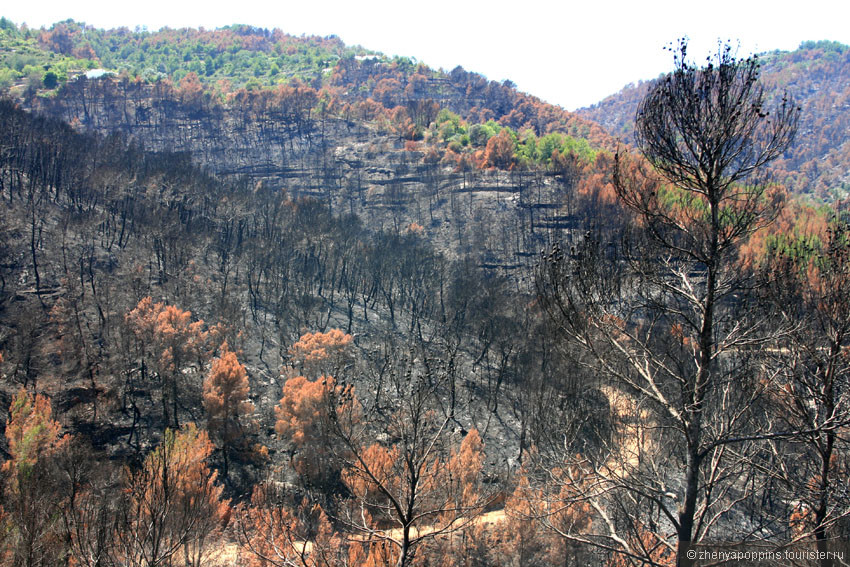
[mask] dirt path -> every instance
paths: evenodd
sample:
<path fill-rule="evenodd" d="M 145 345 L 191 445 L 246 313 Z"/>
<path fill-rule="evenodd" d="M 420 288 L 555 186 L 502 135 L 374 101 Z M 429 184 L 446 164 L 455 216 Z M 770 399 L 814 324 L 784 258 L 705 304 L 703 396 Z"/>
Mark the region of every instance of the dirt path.
<path fill-rule="evenodd" d="M 634 398 L 611 386 L 604 386 L 599 389 L 606 397 L 615 416 L 615 420 L 618 429 L 617 436 L 619 443 L 619 458 L 613 458 L 607 463 L 605 468 L 610 471 L 610 475 L 622 478 L 628 476 L 630 470 L 638 467 L 641 454 L 651 450 L 652 446 L 651 439 L 648 433 L 651 422 L 648 411 L 640 406 Z"/>

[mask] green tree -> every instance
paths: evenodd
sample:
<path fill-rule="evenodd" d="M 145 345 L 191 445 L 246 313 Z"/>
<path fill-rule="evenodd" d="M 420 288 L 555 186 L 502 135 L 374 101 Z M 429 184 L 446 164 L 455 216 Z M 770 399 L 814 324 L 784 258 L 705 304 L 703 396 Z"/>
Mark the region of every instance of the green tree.
<path fill-rule="evenodd" d="M 482 147 L 486 145 L 488 141 L 494 134 L 490 128 L 483 124 L 473 124 L 468 130 L 469 139 L 471 144 L 476 147 Z"/>
<path fill-rule="evenodd" d="M 55 72 L 49 71 L 44 74 L 43 79 L 43 83 L 45 88 L 49 89 L 53 89 L 57 86 L 58 82 L 58 78 Z"/>

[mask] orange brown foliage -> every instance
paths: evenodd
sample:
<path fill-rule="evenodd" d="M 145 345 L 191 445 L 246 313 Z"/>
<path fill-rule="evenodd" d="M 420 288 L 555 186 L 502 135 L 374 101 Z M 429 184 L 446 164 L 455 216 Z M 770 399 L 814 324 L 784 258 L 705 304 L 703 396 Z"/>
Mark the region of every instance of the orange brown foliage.
<path fill-rule="evenodd" d="M 189 72 L 186 76 L 181 79 L 175 94 L 179 97 L 182 103 L 188 107 L 199 110 L 204 100 L 204 88 L 195 72 Z"/>
<path fill-rule="evenodd" d="M 659 566 L 671 566 L 676 565 L 676 552 L 654 533 L 642 524 L 636 523 L 636 533 L 631 533 L 628 539 L 629 546 L 635 555 L 648 559 L 648 561 L 638 560 L 638 564 L 643 563 Z M 608 563 L 608 567 L 630 567 L 636 564 L 636 560 L 625 554 L 616 554 Z"/>
<path fill-rule="evenodd" d="M 158 377 L 162 391 L 163 418 L 166 425 L 177 424 L 178 390 L 178 380 L 185 366 L 194 361 L 200 369 L 210 352 L 210 344 L 221 332 L 221 326 L 214 326 L 208 330 L 204 330 L 204 320 L 192 321 L 192 314 L 175 306 L 154 302 L 149 296 L 140 301 L 136 307 L 125 316 L 125 322 L 137 340 L 142 361 L 153 368 Z"/>
<path fill-rule="evenodd" d="M 504 519 L 490 527 L 486 536 L 491 557 L 501 565 L 513 567 L 552 565 L 563 563 L 564 558 L 572 554 L 567 551 L 565 540 L 547 526 L 548 517 L 546 508 L 539 508 L 540 502 L 547 502 L 540 490 L 533 488 L 525 469 L 521 469 L 515 479 L 516 485 L 514 491 L 506 498 L 504 510 Z"/>
<path fill-rule="evenodd" d="M 510 169 L 513 164 L 515 145 L 514 141 L 507 129 L 503 129 L 499 133 L 488 140 L 485 151 L 484 158 L 488 166 L 503 169 Z"/>
<path fill-rule="evenodd" d="M 363 449 L 353 449 L 341 477 L 352 496 L 348 520 L 368 543 L 352 551 L 364 565 L 418 565 L 412 561 L 417 549 L 431 545 L 441 548 L 455 537 L 463 538 L 462 531 L 475 528 L 475 522 L 492 498 L 482 490 L 481 469 L 483 461 L 483 444 L 477 431 L 472 429 L 458 448 L 445 458 L 429 449 L 423 452 L 402 443 L 386 445 L 374 443 Z M 444 549 L 440 553 L 452 555 Z M 385 563 L 390 560 L 402 563 Z M 360 514 L 363 509 L 369 514 Z"/>
<path fill-rule="evenodd" d="M 328 389 L 333 387 L 333 379 L 326 378 L 312 382 L 301 375 L 287 380 L 283 388 L 283 396 L 275 410 L 277 420 L 275 426 L 276 431 L 280 436 L 290 438 L 296 446 L 300 447 L 306 445 L 308 441 L 315 441 L 319 431 L 323 414 L 326 410 Z"/>
<path fill-rule="evenodd" d="M 242 416 L 252 414 L 254 410 L 253 404 L 248 400 L 250 391 L 247 373 L 244 366 L 238 360 L 235 353 L 229 350 L 226 342 L 221 345 L 222 355 L 214 360 L 204 383 L 204 405 L 210 420 L 218 420 L 237 419 Z"/>
<path fill-rule="evenodd" d="M 398 491 L 404 479 L 395 469 L 395 465 L 399 463 L 399 452 L 397 447 L 386 448 L 376 442 L 367 448 L 360 457 L 362 462 L 346 468 L 342 473 L 342 479 L 351 492 L 360 499 L 373 500 L 381 497 L 382 489 L 394 493 Z"/>
<path fill-rule="evenodd" d="M 348 557 L 349 565 L 360 567 L 391 567 L 397 565 L 399 554 L 395 545 L 384 540 L 371 542 L 356 542 L 349 546 L 349 555 Z"/>
<path fill-rule="evenodd" d="M 15 559 L 5 564 L 24 565 L 46 565 L 58 560 L 61 545 L 58 515 L 65 497 L 59 489 L 56 473 L 57 455 L 69 444 L 70 436 L 61 434 L 61 426 L 53 419 L 49 400 L 41 395 L 32 396 L 22 388 L 14 398 L 11 405 L 5 432 L 11 458 L 3 464 L 1 471 L 5 486 L 3 491 L 4 501 L 0 509 L 0 560 Z"/>
<path fill-rule="evenodd" d="M 250 389 L 246 368 L 238 361 L 235 353 L 229 350 L 227 342 L 221 345 L 222 355 L 214 360 L 203 384 L 203 402 L 208 418 L 208 429 L 213 438 L 217 440 L 224 454 L 224 474 L 227 475 L 230 452 L 235 451 L 239 452 L 247 446 L 246 429 L 252 426 L 250 419 L 254 412 L 254 405 L 249 401 Z"/>
<path fill-rule="evenodd" d="M 338 329 L 333 329 L 325 333 L 320 332 L 304 334 L 289 350 L 293 365 L 301 369 L 305 374 L 314 376 L 323 371 L 327 373 L 333 371 L 346 360 L 350 353 L 353 337 Z"/>
<path fill-rule="evenodd" d="M 291 507 L 281 501 L 281 496 L 268 485 L 259 485 L 253 492 L 250 505 L 242 506 L 239 511 L 237 532 L 242 548 L 246 551 L 245 558 L 247 567 L 335 567 L 344 563 L 345 550 L 341 538 L 334 532 L 327 516 L 320 506 L 311 504 L 305 499 L 297 506 Z"/>
<path fill-rule="evenodd" d="M 484 457 L 484 444 L 477 429 L 473 428 L 467 433 L 457 451 L 453 451 L 446 468 L 450 482 L 459 483 L 460 489 L 456 494 L 456 506 L 461 507 L 468 503 L 474 502 L 478 499 L 480 487 L 480 480 Z"/>
<path fill-rule="evenodd" d="M 610 154 L 606 152 L 599 152 L 592 165 L 587 166 L 582 169 L 582 174 L 576 188 L 578 194 L 588 197 L 601 204 L 609 205 L 619 201 L 613 182 L 614 163 Z M 638 165 L 633 161 L 629 161 L 624 167 L 629 171 L 629 175 L 633 175 L 633 170 Z M 569 166 L 561 159 L 556 161 L 554 165 Z"/>
<path fill-rule="evenodd" d="M 210 542 L 220 536 L 230 517 L 229 502 L 221 499 L 223 487 L 216 483 L 216 473 L 210 470 L 206 462 L 214 448 L 205 432 L 197 429 L 194 424 L 188 424 L 178 432 L 166 430 L 163 443 L 146 458 L 142 469 L 135 473 L 127 473 L 127 510 L 117 537 L 120 546 L 119 559 L 131 565 L 164 565 L 181 552 L 185 563 L 193 567 L 200 567 L 211 548 Z"/>
<path fill-rule="evenodd" d="M 283 396 L 275 410 L 276 419 L 275 430 L 280 437 L 291 441 L 295 452 L 292 460 L 295 471 L 311 482 L 330 482 L 339 473 L 339 466 L 334 463 L 333 451 L 336 441 L 331 433 L 330 420 L 337 418 L 333 414 L 350 411 L 358 412 L 356 398 L 348 398 L 344 404 L 335 404 L 333 400 L 345 398 L 345 388 L 335 384 L 334 378 L 324 376 L 312 382 L 301 375 L 286 381 L 283 388 Z"/>
<path fill-rule="evenodd" d="M 175 372 L 180 370 L 182 364 L 193 358 L 199 358 L 205 355 L 208 348 L 208 341 L 220 332 L 217 326 L 205 332 L 203 320 L 192 322 L 192 313 L 164 303 L 154 303 L 150 297 L 146 297 L 131 311 L 126 315 L 125 319 L 136 336 L 143 344 L 152 346 L 159 355 L 157 362 L 160 369 Z"/>

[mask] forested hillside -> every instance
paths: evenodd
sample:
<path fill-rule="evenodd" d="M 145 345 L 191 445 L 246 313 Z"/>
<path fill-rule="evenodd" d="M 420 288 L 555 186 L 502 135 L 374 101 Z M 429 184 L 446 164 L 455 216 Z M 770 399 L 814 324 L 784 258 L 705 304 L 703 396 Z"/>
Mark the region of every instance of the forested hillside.
<path fill-rule="evenodd" d="M 800 133 L 793 147 L 770 167 L 776 179 L 793 192 L 831 201 L 837 199 L 842 200 L 850 196 L 850 143 L 847 136 L 850 117 L 850 47 L 836 42 L 825 41 L 817 42 L 804 42 L 797 50 L 790 52 L 775 51 L 760 55 L 763 84 L 774 100 L 778 100 L 786 89 L 802 107 Z M 631 143 L 637 106 L 651 83 L 647 82 L 627 87 L 590 108 L 583 109 L 577 113 L 602 125 L 611 135 L 619 137 L 626 143 Z"/>
<path fill-rule="evenodd" d="M 843 46 L 811 44 L 780 72 L 788 53 L 763 56 L 763 77 L 752 61 L 720 53 L 709 70 L 678 63 L 644 117 L 640 153 L 616 142 L 650 85 L 605 102 L 613 136 L 589 120 L 461 68 L 446 72 L 345 44 L 338 38 L 299 37 L 242 25 L 212 30 L 98 30 L 69 20 L 38 31 L 0 21 L 0 383 L 0 561 L 3 565 L 334 567 L 688 565 L 690 546 L 757 543 L 765 551 L 843 552 L 849 531 L 850 419 L 850 216 L 834 190 L 829 204 L 814 205 L 760 174 L 768 162 L 792 190 L 829 178 L 805 168 L 812 93 L 798 93 L 812 69 L 833 68 L 847 53 Z M 843 135 L 824 123 L 823 163 L 837 171 Z M 685 133 L 666 130 L 671 111 L 694 127 Z M 816 554 L 796 564 L 831 566 Z M 781 89 L 798 98 L 783 107 Z M 695 159 L 689 149 L 712 147 Z"/>
<path fill-rule="evenodd" d="M 189 456 L 169 451 L 191 451 L 209 459 L 209 467 L 186 472 L 210 479 L 201 489 L 222 506 L 257 486 L 252 504 L 245 501 L 225 536 L 215 509 L 172 510 L 170 502 L 144 503 L 164 507 L 180 553 L 189 540 L 206 555 L 218 548 L 201 546 L 205 537 L 223 547 L 271 545 L 254 539 L 267 532 L 264 522 L 283 522 L 275 530 L 295 529 L 268 507 L 288 502 L 295 508 L 320 504 L 335 518 L 373 493 L 342 461 L 336 434 L 374 460 L 374 451 L 413 451 L 436 475 L 439 463 L 482 436 L 491 449 L 476 441 L 460 476 L 481 488 L 467 493 L 455 514 L 476 516 L 491 508 L 501 510 L 501 481 L 530 447 L 550 438 L 568 406 L 592 416 L 608 406 L 603 395 L 569 372 L 533 306 L 527 285 L 500 276 L 465 255 L 453 260 L 435 250 L 419 225 L 370 229 L 352 215 L 335 216 L 321 201 L 294 199 L 259 182 L 224 183 L 195 168 L 187 154 L 149 154 L 115 136 L 83 135 L 58 121 L 35 118 L 6 101 L 2 107 L 4 140 L 3 183 L 3 408 L 23 407 L 27 418 L 8 413 L 6 457 L 11 464 L 23 459 L 13 428 L 49 427 L 69 436 L 38 438 L 39 466 L 49 467 L 31 488 L 45 508 L 66 510 L 70 528 L 83 530 L 92 514 L 123 525 L 108 538 L 141 537 L 130 510 L 142 502 L 122 499 L 120 489 L 146 491 L 146 476 Z M 74 544 L 105 546 L 98 552 L 115 559 L 148 554 L 150 541 L 88 540 L 102 536 L 85 531 Z M 336 395 L 357 399 L 349 429 L 330 431 L 324 404 L 336 404 Z M 63 525 L 56 516 L 27 517 L 39 538 L 62 538 Z M 435 445 L 409 445 L 393 436 L 374 446 L 387 432 L 409 427 Z M 22 499 L 35 497 L 17 485 L 8 485 L 8 507 L 24 515 Z M 593 444 L 604 422 L 593 416 L 578 444 Z M 425 502 L 442 510 L 418 518 L 413 525 L 430 525 L 444 516 L 445 502 Z M 24 550 L 55 561 L 64 548 L 58 545 Z M 354 532 L 392 526 L 395 520 L 378 516 Z M 209 514 L 209 525 L 194 527 L 182 514 Z M 140 463 L 142 473 L 124 476 L 117 463 Z M 42 398 L 25 398 L 18 388 L 50 397 L 55 414 Z M 309 517 L 297 537 L 314 538 Z M 470 489 L 448 484 L 444 498 L 462 498 L 451 491 Z M 98 472 L 73 468 L 95 462 L 101 462 Z M 64 495 L 75 491 L 86 497 L 70 503 Z M 186 428 L 189 421 L 205 426 L 206 432 Z M 444 545 L 425 537 L 422 547 Z M 272 485 L 259 483 L 272 474 Z"/>
<path fill-rule="evenodd" d="M 121 78 L 148 82 L 164 80 L 172 84 L 198 84 L 207 97 L 225 101 L 230 94 L 282 85 L 305 84 L 330 97 L 349 103 L 370 99 L 389 112 L 403 106 L 418 132 L 410 132 L 411 136 L 421 137 L 431 112 L 444 108 L 451 110 L 472 124 L 494 120 L 517 131 L 529 129 L 540 135 L 556 130 L 590 140 L 594 145 L 604 144 L 608 139 L 598 126 L 529 95 L 517 92 L 509 81 L 498 83 L 458 67 L 450 72 L 431 69 L 408 58 L 391 58 L 357 47 L 347 47 L 336 37 L 293 37 L 277 29 L 271 31 L 247 26 L 235 26 L 214 30 L 162 30 L 155 32 L 123 29 L 103 31 L 70 20 L 56 24 L 48 30 L 19 30 L 4 18 L 0 38 L 4 43 L 3 75 L 7 87 L 15 80 L 25 81 L 30 88 L 56 89 L 88 69 L 97 68 Z"/>
<path fill-rule="evenodd" d="M 134 32 L 123 59 L 103 46 L 127 31 L 101 32 L 68 21 L 38 32 L 15 31 L 18 42 L 58 57 L 57 40 L 71 55 L 87 45 L 116 67 L 117 76 L 94 79 L 78 76 L 49 90 L 40 82 L 12 89 L 26 108 L 60 118 L 80 130 L 108 135 L 117 131 L 150 150 L 188 151 L 195 162 L 220 175 L 243 176 L 296 196 L 320 197 L 336 209 L 356 212 L 370 226 L 399 228 L 413 224 L 423 227 L 431 239 L 450 254 L 462 247 L 481 256 L 483 263 L 507 269 L 525 264 L 529 254 L 536 255 L 547 241 L 545 229 L 571 226 L 575 218 L 560 196 L 575 184 L 581 193 L 612 201 L 609 182 L 614 142 L 597 126 L 512 88 L 458 68 L 447 74 L 404 59 L 389 60 L 379 56 L 355 57 L 336 40 L 293 38 L 282 33 L 246 27 L 214 31 Z M 334 66 L 316 74 L 306 84 L 297 74 L 263 75 L 264 87 L 211 80 L 185 66 L 208 50 L 226 54 L 224 38 L 246 48 L 236 52 L 246 61 L 252 57 L 279 57 L 293 45 L 299 46 L 293 62 L 304 45 L 326 44 L 339 46 Z M 136 68 L 122 64 L 153 48 L 170 54 L 179 44 L 187 53 L 172 60 L 176 69 L 151 83 Z M 506 225 L 529 227 L 518 231 L 519 238 L 504 238 L 497 231 Z M 467 217 L 480 217 L 480 223 L 452 222 L 462 202 Z"/>

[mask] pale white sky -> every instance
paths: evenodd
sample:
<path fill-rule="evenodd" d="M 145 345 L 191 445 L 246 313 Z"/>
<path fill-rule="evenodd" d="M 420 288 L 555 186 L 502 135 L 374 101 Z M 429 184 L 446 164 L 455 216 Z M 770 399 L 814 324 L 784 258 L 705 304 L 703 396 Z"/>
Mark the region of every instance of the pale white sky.
<path fill-rule="evenodd" d="M 433 67 L 449 70 L 458 65 L 496 80 L 511 79 L 520 89 L 571 110 L 597 102 L 630 82 L 652 78 L 672 68 L 672 57 L 661 48 L 685 34 L 691 39 L 690 53 L 699 60 L 716 47 L 718 39 L 741 41 L 740 55 L 766 50 L 795 48 L 804 40 L 828 39 L 850 44 L 849 8 L 844 0 L 809 0 L 792 4 L 779 1 L 726 0 L 690 1 L 686 0 L 574 1 L 487 1 L 441 0 L 409 1 L 277 0 L 242 0 L 191 2 L 176 0 L 109 1 L 97 0 L 8 1 L 0 13 L 16 23 L 39 27 L 69 18 L 102 28 L 143 25 L 153 31 L 165 26 L 213 28 L 236 23 L 279 29 L 292 34 L 337 35 L 349 45 L 357 44 L 390 55 L 411 56 Z"/>

